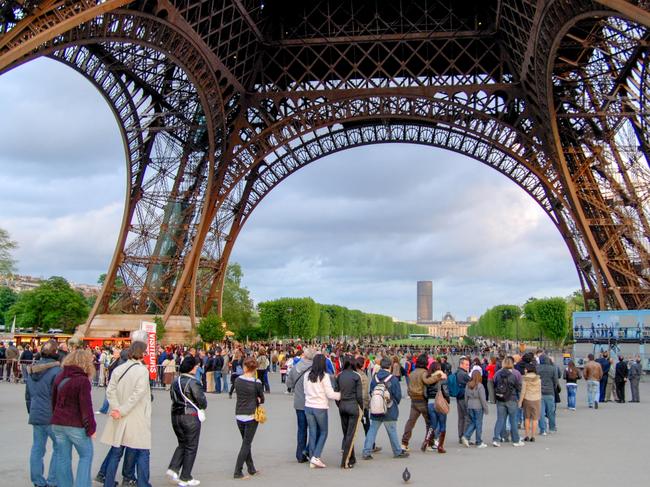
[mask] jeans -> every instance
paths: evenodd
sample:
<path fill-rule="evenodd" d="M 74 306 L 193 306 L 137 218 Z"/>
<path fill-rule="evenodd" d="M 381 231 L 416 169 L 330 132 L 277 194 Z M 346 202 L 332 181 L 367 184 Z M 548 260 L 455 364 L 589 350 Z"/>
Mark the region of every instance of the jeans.
<path fill-rule="evenodd" d="M 510 401 L 497 401 L 497 418 L 493 435 L 493 441 L 499 441 L 506 436 L 506 425 L 509 420 L 510 427 L 511 441 L 516 444 L 520 439 L 518 431 L 518 421 L 519 409 L 516 401 L 512 400 Z"/>
<path fill-rule="evenodd" d="M 223 381 L 223 392 L 225 392 L 229 390 L 228 375 L 228 373 L 223 373 L 222 377 Z"/>
<path fill-rule="evenodd" d="M 606 391 L 608 380 L 608 375 L 604 374 L 599 383 L 599 402 L 603 402 L 605 401 Z"/>
<path fill-rule="evenodd" d="M 104 400 L 100 409 L 99 410 L 100 413 L 103 414 L 108 414 L 109 410 L 109 402 L 106 396 L 105 396 Z"/>
<path fill-rule="evenodd" d="M 57 486 L 62 487 L 91 487 L 92 483 L 91 476 L 91 469 L 93 454 L 93 444 L 91 439 L 83 428 L 56 425 L 52 425 L 52 430 L 55 440 L 55 447 L 58 451 L 56 470 Z M 73 445 L 79 457 L 77 468 L 76 477 L 73 483 L 72 462 L 72 449 Z"/>
<path fill-rule="evenodd" d="M 270 385 L 268 379 L 268 369 L 258 369 L 257 372 L 257 376 L 258 378 L 262 383 L 264 387 L 264 391 L 267 393 L 270 393 Z"/>
<path fill-rule="evenodd" d="M 470 439 L 472 434 L 476 431 L 476 444 L 482 443 L 482 433 L 483 413 L 483 409 L 468 409 L 467 412 L 469 423 L 466 428 L 464 435 L 468 440 Z"/>
<path fill-rule="evenodd" d="M 135 464 L 136 456 L 136 451 L 130 448 L 126 448 L 124 454 L 124 459 L 122 467 L 122 481 L 136 480 L 136 468 Z M 111 450 L 109 450 L 102 463 L 99 470 L 98 475 L 102 477 L 106 476 L 107 467 L 110 459 Z M 119 458 L 118 463 L 119 465 Z"/>
<path fill-rule="evenodd" d="M 54 435 L 50 425 L 32 425 L 33 431 L 33 442 L 30 457 L 30 475 L 31 483 L 36 486 L 43 487 L 47 485 L 53 486 L 57 486 L 56 467 L 58 464 L 58 449 L 56 446 Z M 49 437 L 53 445 L 53 453 L 50 462 L 47 480 L 43 477 L 44 469 L 44 456 L 46 452 L 46 444 Z"/>
<path fill-rule="evenodd" d="M 469 419 L 468 416 L 468 412 L 466 403 L 464 397 L 462 398 L 457 398 L 458 425 L 458 434 L 459 440 L 464 433 L 467 428 Z"/>
<path fill-rule="evenodd" d="M 175 450 L 168 468 L 179 474 L 180 480 L 187 481 L 192 479 L 191 473 L 195 460 L 197 454 L 201 429 L 201 423 L 197 416 L 186 414 L 180 415 L 172 415 L 171 419 L 173 429 L 178 441 L 178 445 Z"/>
<path fill-rule="evenodd" d="M 556 411 L 555 396 L 553 395 L 542 395 L 540 414 L 540 418 L 538 424 L 540 434 L 545 432 L 549 429 L 552 431 L 556 431 L 555 411 Z M 546 417 L 548 420 L 548 429 L 547 426 Z"/>
<path fill-rule="evenodd" d="M 436 438 L 441 432 L 446 432 L 446 425 L 447 415 L 439 412 L 435 411 L 435 406 L 433 402 L 428 403 L 428 414 L 430 425 L 430 427 L 434 430 Z"/>
<path fill-rule="evenodd" d="M 305 411 L 296 409 L 297 423 L 297 439 L 296 458 L 299 462 L 303 461 L 305 457 L 309 455 L 307 444 L 308 432 L 308 426 Z"/>
<path fill-rule="evenodd" d="M 120 447 L 111 447 L 108 454 L 108 460 L 104 484 L 105 487 L 113 487 L 115 483 L 115 477 L 119 463 L 125 448 L 126 448 L 128 457 L 130 451 L 135 464 L 137 480 L 137 487 L 151 487 L 149 480 L 150 475 L 149 466 L 150 450 L 127 448 L 121 445 Z M 126 456 L 125 461 L 126 464 Z"/>
<path fill-rule="evenodd" d="M 383 424 L 387 432 L 393 453 L 394 457 L 402 453 L 401 445 L 398 438 L 397 429 L 397 421 L 386 421 L 371 419 L 370 427 L 366 436 L 363 449 L 363 456 L 365 457 L 370 456 L 373 450 L 377 434 L 380 427 Z"/>
<path fill-rule="evenodd" d="M 328 435 L 328 409 L 320 409 L 305 407 L 305 413 L 308 425 L 309 447 L 309 453 L 310 457 L 320 458 Z"/>
<path fill-rule="evenodd" d="M 221 383 L 222 375 L 221 371 L 215 371 L 214 374 L 214 378 L 215 392 L 217 393 L 221 393 L 222 391 L 222 385 Z"/>
<path fill-rule="evenodd" d="M 254 474 L 256 470 L 253 463 L 252 456 L 252 443 L 258 426 L 257 422 L 254 420 L 245 422 L 237 421 L 237 425 L 239 429 L 242 439 L 242 443 L 236 462 L 235 471 L 235 475 L 239 475 L 242 474 L 243 466 L 246 463 L 249 474 Z"/>
<path fill-rule="evenodd" d="M 408 445 L 412 435 L 412 431 L 419 417 L 422 416 L 425 420 L 425 435 L 430 426 L 430 422 L 426 400 L 412 400 L 411 403 L 409 418 L 408 418 L 402 438 L 402 445 Z"/>
<path fill-rule="evenodd" d="M 570 409 L 575 409 L 576 407 L 577 384 L 568 383 L 567 385 L 566 383 L 567 395 L 567 407 Z"/>
<path fill-rule="evenodd" d="M 587 383 L 587 399 L 589 407 L 593 407 L 595 403 L 599 403 L 599 393 L 600 385 L 599 381 L 593 380 L 589 380 Z"/>

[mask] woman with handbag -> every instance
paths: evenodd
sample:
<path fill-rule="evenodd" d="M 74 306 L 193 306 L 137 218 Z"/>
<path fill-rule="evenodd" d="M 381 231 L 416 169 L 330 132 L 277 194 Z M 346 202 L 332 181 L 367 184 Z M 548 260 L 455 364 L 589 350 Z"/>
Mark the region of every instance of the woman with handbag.
<path fill-rule="evenodd" d="M 170 394 L 172 402 L 171 411 L 171 420 L 173 429 L 178 441 L 178 445 L 173 455 L 166 473 L 168 477 L 182 487 L 199 485 L 200 481 L 192 477 L 191 473 L 198 449 L 202 421 L 206 418 L 204 411 L 207 407 L 207 401 L 201 385 L 194 377 L 200 362 L 190 354 L 183 360 L 180 366 L 180 376 L 172 382 Z"/>
<path fill-rule="evenodd" d="M 438 380 L 432 384 L 426 384 L 426 395 L 428 403 L 427 407 L 428 411 L 430 425 L 421 448 L 424 452 L 428 446 L 434 452 L 436 448 L 438 453 L 445 454 L 444 444 L 446 435 L 446 422 L 449 411 L 450 396 L 447 384 L 447 376 L 441 369 L 441 364 L 437 361 L 433 361 L 429 367 L 429 376 L 438 376 Z"/>
<path fill-rule="evenodd" d="M 242 444 L 236 461 L 234 479 L 245 479 L 258 473 L 254 465 L 252 457 L 252 443 L 259 423 L 265 421 L 261 417 L 260 405 L 264 403 L 264 386 L 257 376 L 258 361 L 252 357 L 247 357 L 243 363 L 243 374 L 234 381 L 234 388 L 237 396 L 235 412 L 236 416 L 236 422 L 242 438 Z M 243 470 L 244 463 L 246 464 L 249 475 L 244 475 Z"/>

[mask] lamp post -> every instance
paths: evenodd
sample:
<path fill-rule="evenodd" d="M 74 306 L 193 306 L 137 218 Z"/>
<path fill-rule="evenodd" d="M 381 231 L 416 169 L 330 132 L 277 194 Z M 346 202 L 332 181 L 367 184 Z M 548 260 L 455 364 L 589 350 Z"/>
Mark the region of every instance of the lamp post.
<path fill-rule="evenodd" d="M 286 312 L 289 316 L 288 323 L 289 335 L 292 340 L 293 338 L 293 326 L 292 321 L 290 318 L 293 311 L 293 308 L 291 307 L 287 307 L 286 310 Z"/>

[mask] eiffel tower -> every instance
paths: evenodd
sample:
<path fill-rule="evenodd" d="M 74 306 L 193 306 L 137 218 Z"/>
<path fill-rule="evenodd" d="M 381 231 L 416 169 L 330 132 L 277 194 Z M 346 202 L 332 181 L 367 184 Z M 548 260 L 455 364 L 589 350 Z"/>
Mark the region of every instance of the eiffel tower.
<path fill-rule="evenodd" d="M 104 334 L 107 327 L 135 327 L 143 315 L 161 315 L 169 329 L 181 335 L 211 309 L 220 310 L 225 268 L 240 231 L 260 201 L 277 185 L 303 166 L 336 151 L 375 143 L 408 142 L 452 150 L 480 161 L 514 181 L 541 206 L 567 243 L 586 299 L 596 299 L 601 309 L 638 309 L 650 307 L 650 1 L 644 0 L 163 0 L 0 0 L 0 74 L 43 55 L 68 65 L 92 82 L 110 105 L 120 125 L 126 154 L 128 198 L 115 251 L 102 291 L 85 328 L 86 335 Z"/>

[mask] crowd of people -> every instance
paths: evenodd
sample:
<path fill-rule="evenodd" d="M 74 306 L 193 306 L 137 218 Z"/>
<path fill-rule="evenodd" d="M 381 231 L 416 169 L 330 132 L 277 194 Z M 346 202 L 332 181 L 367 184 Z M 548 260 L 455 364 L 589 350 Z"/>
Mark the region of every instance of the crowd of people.
<path fill-rule="evenodd" d="M 269 374 L 279 372 L 285 393 L 293 394 L 297 433 L 295 460 L 317 470 L 327 467 L 322 455 L 329 433 L 329 409 L 335 401 L 342 430 L 340 468 L 353 469 L 358 459 L 353 446 L 361 424 L 365 435 L 360 459 L 369 461 L 382 449 L 375 444 L 381 427 L 385 428 L 394 458 L 409 457 L 414 428 L 422 416 L 425 429 L 420 451 L 446 454 L 447 416 L 454 403 L 458 415 L 457 436 L 459 446 L 487 448 L 490 440 L 484 437 L 484 423 L 491 404 L 497 405 L 490 445 L 520 447 L 558 431 L 556 412 L 564 380 L 568 410 L 576 410 L 576 392 L 580 379 L 587 382 L 588 407 L 598 409 L 598 404 L 608 400 L 608 390 L 617 402 L 625 402 L 625 385 L 629 382 L 633 402 L 639 402 L 640 358 L 630 361 L 621 356 L 615 365 L 606 351 L 596 361 L 592 354 L 582 370 L 571 360 L 566 366 L 554 363 L 552 357 L 542 350 L 515 353 L 514 347 L 454 350 L 448 348 L 388 347 L 377 344 L 328 343 L 310 345 L 290 342 L 241 344 L 227 342 L 206 351 L 188 347 L 160 347 L 156 358 L 163 384 L 171 397 L 171 425 L 179 443 L 168 464 L 167 477 L 182 487 L 201 484 L 192 474 L 208 403 L 206 394 L 235 394 L 234 418 L 242 440 L 235 462 L 233 477 L 241 480 L 258 474 L 251 451 L 258 425 L 264 418 L 263 404 L 270 389 Z M 97 432 L 96 413 L 108 415 L 101 442 L 111 447 L 94 479 L 106 487 L 114 487 L 120 460 L 122 485 L 148 487 L 150 473 L 152 380 L 145 364 L 146 344 L 135 339 L 127 350 L 93 350 L 78 347 L 70 351 L 53 341 L 46 342 L 34 355 L 32 364 L 24 367 L 26 405 L 34 435 L 29 467 L 33 486 L 83 487 L 92 485 L 93 440 Z M 91 394 L 92 383 L 105 387 L 105 399 L 100 410 L 94 412 Z M 401 438 L 398 433 L 399 405 L 407 396 L 410 401 L 408 416 Z M 44 459 L 48 437 L 53 442 L 53 457 L 45 477 Z M 454 371 L 446 354 L 461 353 Z M 72 448 L 79 458 L 75 476 L 72 471 Z M 614 370 L 613 387 L 608 387 L 610 369 Z"/>

